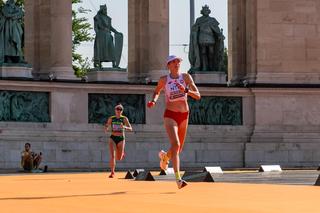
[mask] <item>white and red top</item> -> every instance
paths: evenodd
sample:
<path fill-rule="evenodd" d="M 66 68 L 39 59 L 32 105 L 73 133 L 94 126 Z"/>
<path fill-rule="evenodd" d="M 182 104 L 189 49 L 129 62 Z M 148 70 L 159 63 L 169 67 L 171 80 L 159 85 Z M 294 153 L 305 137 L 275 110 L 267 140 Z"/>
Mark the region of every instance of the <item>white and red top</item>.
<path fill-rule="evenodd" d="M 186 87 L 186 84 L 183 78 L 183 74 L 180 74 L 178 78 L 177 79 L 173 79 L 169 76 L 171 75 L 169 73 L 167 76 L 166 86 L 165 84 L 165 90 L 166 102 L 185 101 L 187 101 L 187 95 L 184 91 L 180 91 L 178 87 L 177 86 L 177 82 L 185 87 Z"/>

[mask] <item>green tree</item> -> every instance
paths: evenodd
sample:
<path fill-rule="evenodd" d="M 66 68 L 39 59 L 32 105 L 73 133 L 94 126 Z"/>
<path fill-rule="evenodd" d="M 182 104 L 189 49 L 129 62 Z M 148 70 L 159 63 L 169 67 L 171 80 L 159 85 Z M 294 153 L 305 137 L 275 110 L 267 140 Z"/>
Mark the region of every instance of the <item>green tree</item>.
<path fill-rule="evenodd" d="M 227 74 L 228 70 L 228 52 L 227 48 L 224 48 L 223 58 L 223 62 L 222 71 L 226 72 Z"/>
<path fill-rule="evenodd" d="M 72 35 L 73 43 L 72 50 L 73 68 L 77 77 L 80 77 L 85 76 L 90 66 L 90 60 L 87 58 L 82 58 L 84 57 L 80 54 L 76 52 L 77 48 L 82 42 L 91 41 L 94 39 L 90 34 L 90 31 L 92 28 L 87 18 L 78 16 L 82 15 L 92 11 L 87 9 L 80 7 L 76 10 L 72 10 Z M 83 0 L 72 0 L 72 4 L 79 4 L 83 2 Z"/>

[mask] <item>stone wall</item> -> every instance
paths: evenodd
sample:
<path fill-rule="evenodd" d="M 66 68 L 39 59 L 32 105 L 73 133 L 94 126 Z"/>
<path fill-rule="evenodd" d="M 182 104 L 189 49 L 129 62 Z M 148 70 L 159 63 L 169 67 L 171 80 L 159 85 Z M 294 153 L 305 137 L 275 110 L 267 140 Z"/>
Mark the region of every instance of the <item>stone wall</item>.
<path fill-rule="evenodd" d="M 50 96 L 50 108 L 51 122 L 44 123 L 24 122 L 0 122 L 0 148 L 4 153 L 0 159 L 0 168 L 19 168 L 20 154 L 25 142 L 30 142 L 34 151 L 42 151 L 44 155 L 44 163 L 53 168 L 108 168 L 109 154 L 106 141 L 108 137 L 104 134 L 102 124 L 88 123 L 88 94 L 146 94 L 146 101 L 150 99 L 155 86 L 141 85 L 125 85 L 73 83 L 9 81 L 0 81 L 1 87 L 7 90 L 24 91 L 35 91 L 48 92 Z M 253 116 L 249 113 L 252 103 L 252 97 L 248 89 L 228 88 L 218 88 L 200 87 L 203 96 L 242 97 L 242 106 L 245 113 L 242 117 L 242 125 L 190 125 L 184 151 L 182 155 L 182 166 L 187 167 L 195 167 L 207 165 L 220 165 L 226 167 L 244 167 L 244 143 L 247 142 L 252 130 Z M 168 149 L 169 143 L 163 125 L 164 100 L 161 98 L 154 109 L 145 109 L 145 124 L 133 124 L 134 131 L 126 133 L 126 159 L 117 166 L 121 168 L 132 168 L 141 167 L 158 168 L 159 162 L 157 154 L 160 149 Z"/>
<path fill-rule="evenodd" d="M 316 0 L 265 0 L 261 1 L 257 0 L 228 0 L 228 13 L 229 41 L 228 48 L 229 52 L 228 69 L 228 79 L 230 83 L 239 84 L 246 80 L 251 84 L 319 84 L 320 62 L 319 58 L 320 46 L 319 26 L 320 20 L 319 16 L 320 2 Z"/>
<path fill-rule="evenodd" d="M 292 167 L 305 166 L 317 166 L 320 159 L 319 109 L 320 95 L 320 89 L 305 89 L 299 88 L 283 89 L 203 87 L 199 87 L 202 96 L 242 97 L 242 125 L 189 125 L 185 147 L 182 157 L 182 167 L 197 167 L 219 165 L 223 167 L 256 167 L 261 164 L 274 163 Z M 146 101 L 150 99 L 155 86 L 145 85 L 124 85 L 75 83 L 8 81 L 1 80 L 0 86 L 7 90 L 48 92 L 50 96 L 50 108 L 51 122 L 45 123 L 23 122 L 0 122 L 0 148 L 4 154 L 0 158 L 0 168 L 19 168 L 20 153 L 25 142 L 30 142 L 34 151 L 42 151 L 44 155 L 44 163 L 53 168 L 108 168 L 109 154 L 106 141 L 108 137 L 104 134 L 102 125 L 88 122 L 88 94 L 146 94 Z M 119 168 L 134 168 L 138 167 L 157 168 L 159 164 L 157 154 L 160 149 L 168 149 L 169 143 L 163 125 L 164 102 L 162 97 L 154 109 L 145 109 L 145 124 L 133 124 L 134 132 L 127 132 L 126 159 L 118 164 Z"/>
<path fill-rule="evenodd" d="M 256 166 L 262 163 L 277 163 L 283 165 L 296 167 L 301 166 L 317 166 L 320 160 L 320 112 L 320 89 L 314 89 L 299 88 L 291 89 L 280 89 L 273 88 L 267 89 L 257 88 L 252 90 L 255 97 L 255 126 L 253 134 L 251 138 L 251 142 L 246 145 L 246 166 Z"/>
<path fill-rule="evenodd" d="M 243 85 L 245 81 L 250 85 L 260 84 L 259 88 L 252 88 L 253 104 L 250 113 L 254 118 L 254 126 L 252 134 L 245 146 L 244 165 L 250 167 L 264 163 L 277 163 L 287 166 L 318 166 L 320 149 L 319 127 L 319 88 L 310 89 L 310 84 L 318 85 L 320 77 L 320 62 L 319 57 L 320 43 L 319 18 L 320 2 L 315 0 L 228 0 L 229 14 L 229 65 L 228 76 L 231 83 Z M 299 85 L 293 89 L 288 85 Z M 262 89 L 261 84 L 267 86 Z"/>
<path fill-rule="evenodd" d="M 319 14 L 320 6 L 320 2 L 317 0 L 264 0 L 262 1 L 257 1 L 257 83 L 303 84 L 315 84 L 319 83 L 320 71 L 320 62 L 319 58 L 320 52 L 320 30 L 319 32 L 320 20 Z"/>

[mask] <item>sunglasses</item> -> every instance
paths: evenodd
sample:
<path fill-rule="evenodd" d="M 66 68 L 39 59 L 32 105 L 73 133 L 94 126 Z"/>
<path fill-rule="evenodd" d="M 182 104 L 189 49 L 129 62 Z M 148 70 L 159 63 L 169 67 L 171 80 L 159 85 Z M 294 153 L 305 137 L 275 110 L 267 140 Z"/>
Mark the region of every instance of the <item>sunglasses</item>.
<path fill-rule="evenodd" d="M 114 108 L 118 111 L 122 111 L 122 108 Z"/>

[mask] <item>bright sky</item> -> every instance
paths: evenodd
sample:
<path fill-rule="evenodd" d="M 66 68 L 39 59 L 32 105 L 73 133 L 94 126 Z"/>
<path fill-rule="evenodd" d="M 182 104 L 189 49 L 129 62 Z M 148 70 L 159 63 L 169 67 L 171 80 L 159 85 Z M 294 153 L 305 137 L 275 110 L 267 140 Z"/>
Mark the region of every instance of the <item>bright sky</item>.
<path fill-rule="evenodd" d="M 188 59 L 188 46 L 182 46 L 189 44 L 190 24 L 190 18 L 189 14 L 190 9 L 189 0 L 169 0 L 170 16 L 170 28 L 169 30 L 170 46 L 169 50 L 170 54 L 174 54 L 180 56 L 183 60 L 181 67 L 182 71 L 187 71 L 190 67 Z M 128 0 L 83 0 L 83 3 L 78 5 L 91 10 L 86 16 L 93 27 L 93 18 L 96 14 L 101 4 L 107 4 L 108 10 L 108 14 L 112 19 L 112 26 L 118 31 L 123 33 L 124 37 L 124 43 L 122 57 L 120 67 L 127 68 L 128 56 L 128 8 L 127 4 Z M 226 38 L 225 45 L 227 44 L 227 22 L 227 0 L 195 0 L 195 19 L 201 16 L 200 11 L 203 5 L 207 4 L 211 10 L 210 16 L 215 17 L 220 23 L 220 28 L 224 28 L 224 34 Z M 92 60 L 93 56 L 93 42 L 85 43 L 78 48 L 78 52 Z M 110 66 L 112 65 L 107 63 L 103 66 Z M 92 30 L 91 34 L 94 35 L 94 31 Z"/>

